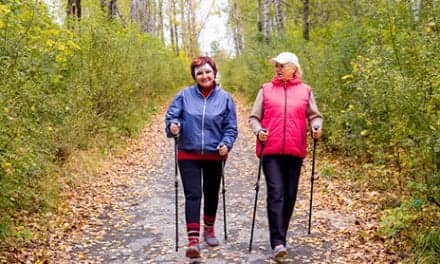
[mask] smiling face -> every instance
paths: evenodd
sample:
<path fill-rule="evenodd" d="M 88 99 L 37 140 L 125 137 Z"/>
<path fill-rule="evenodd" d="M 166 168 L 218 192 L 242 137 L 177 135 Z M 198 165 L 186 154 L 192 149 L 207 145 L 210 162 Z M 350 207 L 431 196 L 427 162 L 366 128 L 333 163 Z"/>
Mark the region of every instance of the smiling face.
<path fill-rule="evenodd" d="M 275 72 L 277 76 L 281 79 L 285 81 L 294 77 L 296 73 L 297 69 L 297 67 L 293 64 L 287 63 L 289 64 L 282 64 L 276 63 L 274 67 L 275 67 Z"/>
<path fill-rule="evenodd" d="M 214 84 L 215 76 L 214 71 L 211 66 L 207 63 L 206 64 L 199 66 L 201 67 L 196 67 L 194 71 L 195 79 L 199 86 L 203 88 L 210 88 L 214 86 Z"/>

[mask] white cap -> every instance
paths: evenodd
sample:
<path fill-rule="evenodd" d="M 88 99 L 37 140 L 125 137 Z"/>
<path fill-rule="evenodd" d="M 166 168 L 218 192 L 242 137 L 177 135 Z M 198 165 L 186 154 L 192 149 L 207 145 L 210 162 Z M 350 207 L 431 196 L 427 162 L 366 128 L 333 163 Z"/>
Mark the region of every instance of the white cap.
<path fill-rule="evenodd" d="M 276 63 L 283 64 L 291 63 L 297 66 L 299 66 L 299 63 L 298 58 L 295 54 L 288 52 L 281 52 L 277 57 L 270 59 L 271 64 L 272 63 Z"/>
<path fill-rule="evenodd" d="M 298 69 L 297 74 L 300 78 L 302 74 L 302 72 L 301 67 L 299 63 L 298 57 L 294 54 L 290 52 L 281 52 L 277 57 L 270 59 L 270 62 L 274 64 L 276 63 L 283 64 L 289 64 L 287 63 L 294 64 L 297 68 Z"/>

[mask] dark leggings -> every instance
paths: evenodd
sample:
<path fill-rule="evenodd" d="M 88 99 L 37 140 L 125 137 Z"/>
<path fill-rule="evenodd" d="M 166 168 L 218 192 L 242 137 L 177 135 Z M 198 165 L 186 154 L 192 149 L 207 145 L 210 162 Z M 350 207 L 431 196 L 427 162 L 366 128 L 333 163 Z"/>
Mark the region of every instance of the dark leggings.
<path fill-rule="evenodd" d="M 219 197 L 219 192 L 221 180 L 222 166 L 222 161 L 202 160 L 179 160 L 179 167 L 183 185 L 185 197 L 185 210 L 186 222 L 187 224 L 194 223 L 200 223 L 200 210 L 202 195 L 203 192 L 204 202 L 204 216 L 207 216 L 215 218 L 217 210 Z"/>
<path fill-rule="evenodd" d="M 303 160 L 302 158 L 284 155 L 269 155 L 263 157 L 263 169 L 265 176 L 267 187 L 267 207 L 270 235 L 270 241 L 272 249 L 279 244 L 286 246 L 286 237 L 290 219 L 292 215 L 296 200 L 300 173 Z"/>

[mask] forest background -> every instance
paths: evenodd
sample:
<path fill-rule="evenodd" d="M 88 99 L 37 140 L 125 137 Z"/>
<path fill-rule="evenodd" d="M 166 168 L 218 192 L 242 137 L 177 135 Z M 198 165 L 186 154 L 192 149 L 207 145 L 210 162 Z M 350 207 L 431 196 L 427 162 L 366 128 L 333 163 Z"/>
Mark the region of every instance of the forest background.
<path fill-rule="evenodd" d="M 188 67 L 191 58 L 200 54 L 200 33 L 209 17 L 220 14 L 227 15 L 232 49 L 226 49 L 217 41 L 211 42 L 209 54 L 215 57 L 221 71 L 221 84 L 231 92 L 243 94 L 251 103 L 260 85 L 273 77 L 267 59 L 282 51 L 291 51 L 297 54 L 305 73 L 304 81 L 312 86 L 325 121 L 324 145 L 326 154 L 344 165 L 345 176 L 355 187 L 374 192 L 381 205 L 381 228 L 376 235 L 392 250 L 411 249 L 410 262 L 433 263 L 440 258 L 440 91 L 439 62 L 440 2 L 436 0 L 330 0 L 326 1 L 290 0 L 228 0 L 226 7 L 209 0 L 208 11 L 200 15 L 201 1 L 107 0 L 69 0 L 57 2 L 61 8 L 49 11 L 46 2 L 26 0 L 0 0 L 0 240 L 4 245 L 18 245 L 32 239 L 37 231 L 28 226 L 29 221 L 55 210 L 64 197 L 63 190 L 74 187 L 90 175 L 103 158 L 123 150 L 127 138 L 136 137 L 154 112 L 165 104 L 177 90 L 191 82 Z M 331 178 L 339 167 L 330 165 L 321 169 L 321 176 Z"/>

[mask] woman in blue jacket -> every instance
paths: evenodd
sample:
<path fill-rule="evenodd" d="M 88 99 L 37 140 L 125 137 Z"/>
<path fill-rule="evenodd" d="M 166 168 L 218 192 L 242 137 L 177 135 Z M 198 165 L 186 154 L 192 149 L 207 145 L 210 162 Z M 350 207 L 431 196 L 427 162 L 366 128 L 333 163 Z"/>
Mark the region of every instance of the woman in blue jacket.
<path fill-rule="evenodd" d="M 200 258 L 199 238 L 200 234 L 200 213 L 202 194 L 204 198 L 203 217 L 204 231 L 203 235 L 204 239 L 209 246 L 217 246 L 219 242 L 214 233 L 214 226 L 218 204 L 223 162 L 232 148 L 237 136 L 237 123 L 235 106 L 232 97 L 215 82 L 217 71 L 216 65 L 212 58 L 205 56 L 194 58 L 190 66 L 192 76 L 196 83 L 180 91 L 175 97 L 169 107 L 165 117 L 167 137 L 178 137 L 178 163 L 185 195 L 185 215 L 189 242 L 186 251 L 186 256 L 190 258 Z"/>

